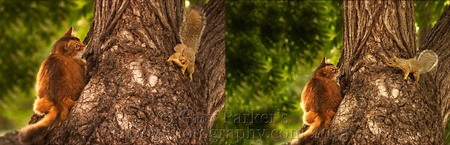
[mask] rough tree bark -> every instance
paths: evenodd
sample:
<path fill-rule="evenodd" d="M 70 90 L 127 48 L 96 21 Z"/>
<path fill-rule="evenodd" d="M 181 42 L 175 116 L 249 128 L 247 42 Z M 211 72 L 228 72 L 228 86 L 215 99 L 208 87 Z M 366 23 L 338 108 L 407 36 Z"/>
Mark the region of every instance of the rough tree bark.
<path fill-rule="evenodd" d="M 202 10 L 205 15 L 207 23 L 202 38 L 199 50 L 196 56 L 196 70 L 193 77 L 193 81 L 189 81 L 188 77 L 182 77 L 179 67 L 166 62 L 167 58 L 174 52 L 173 47 L 180 42 L 178 34 L 184 10 L 184 0 L 96 0 L 92 25 L 85 42 L 89 42 L 88 49 L 85 55 L 87 59 L 89 81 L 76 104 L 72 109 L 69 118 L 60 126 L 51 129 L 46 138 L 50 144 L 192 144 L 209 144 L 209 132 L 215 121 L 216 116 L 223 107 L 225 100 L 225 25 L 225 0 L 210 1 Z"/>
<path fill-rule="evenodd" d="M 449 30 L 450 22 L 450 8 L 448 5 L 444 12 L 421 44 L 420 47 L 421 50 L 428 49 L 435 51 L 439 56 L 439 62 L 438 67 L 436 72 L 430 74 L 426 76 L 429 77 L 427 84 L 432 84 L 432 86 L 425 87 L 425 86 L 420 89 L 426 89 L 422 92 L 428 91 L 428 94 L 433 94 L 434 98 L 431 99 L 437 99 L 439 104 L 440 118 L 437 119 L 443 122 L 442 123 L 441 130 L 443 131 L 447 125 L 450 114 L 450 76 L 448 72 L 450 71 L 450 51 L 448 51 L 450 47 L 450 28 Z"/>
<path fill-rule="evenodd" d="M 443 144 L 443 133 L 447 120 L 450 108 L 450 86 L 449 88 L 450 78 L 447 72 L 450 68 L 449 60 L 450 52 L 445 50 L 450 47 L 450 28 L 450 11 L 448 7 L 435 26 L 424 40 L 423 44 L 416 51 L 415 29 L 413 15 L 413 1 L 344 1 L 344 22 L 343 26 L 344 44 L 343 52 L 338 65 L 341 72 L 339 78 L 344 98 L 334 119 L 328 130 L 323 130 L 313 137 L 313 141 L 317 144 Z M 402 80 L 403 75 L 400 69 L 386 66 L 386 61 L 395 56 L 402 58 L 412 58 L 425 49 L 434 50 L 439 56 L 439 62 L 437 70 L 423 75 L 417 85 L 410 77 L 407 81 Z"/>

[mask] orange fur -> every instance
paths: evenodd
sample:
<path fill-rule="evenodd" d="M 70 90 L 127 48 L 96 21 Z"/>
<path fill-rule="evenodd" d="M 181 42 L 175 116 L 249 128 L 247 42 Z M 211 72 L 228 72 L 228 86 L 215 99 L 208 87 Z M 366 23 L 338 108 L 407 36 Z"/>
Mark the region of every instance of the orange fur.
<path fill-rule="evenodd" d="M 312 79 L 307 82 L 302 93 L 301 97 L 302 103 L 302 107 L 305 112 L 303 118 L 305 124 L 309 125 L 308 130 L 303 133 L 299 135 L 299 138 L 305 138 L 309 137 L 315 133 L 320 127 L 328 128 L 334 115 L 337 110 L 342 98 L 340 94 L 340 88 L 336 82 L 335 78 L 339 71 L 338 68 L 330 64 L 325 63 L 326 58 L 324 58 L 318 68 L 314 72 Z"/>
<path fill-rule="evenodd" d="M 44 61 L 41 65 L 37 78 L 38 87 L 37 96 L 36 100 L 35 100 L 33 109 L 36 114 L 41 115 L 45 115 L 41 120 L 34 124 L 31 124 L 25 127 L 20 131 L 19 136 L 22 143 L 27 144 L 42 144 L 43 139 L 47 133 L 47 128 L 54 123 L 57 119 L 59 123 L 63 121 L 68 117 L 70 109 L 71 109 L 78 98 L 85 85 L 84 79 L 85 63 L 81 58 L 81 56 L 85 49 L 84 44 L 77 38 L 72 36 L 72 27 L 53 45 L 53 47 L 51 54 Z"/>

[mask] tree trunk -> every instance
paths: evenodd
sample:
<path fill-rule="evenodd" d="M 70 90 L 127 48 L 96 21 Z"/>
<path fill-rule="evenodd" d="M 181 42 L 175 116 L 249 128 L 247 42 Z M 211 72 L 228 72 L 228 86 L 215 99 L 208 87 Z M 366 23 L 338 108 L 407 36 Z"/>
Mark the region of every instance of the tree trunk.
<path fill-rule="evenodd" d="M 85 55 L 88 63 L 88 83 L 76 104 L 72 109 L 68 119 L 59 126 L 52 128 L 46 138 L 49 144 L 205 144 L 209 144 L 209 132 L 225 102 L 225 20 L 225 0 L 210 1 L 202 10 L 207 23 L 202 36 L 200 47 L 196 56 L 195 71 L 192 82 L 188 77 L 182 76 L 179 67 L 165 61 L 174 52 L 173 47 L 180 42 L 179 34 L 184 8 L 184 0 L 166 0 L 162 1 L 142 0 L 96 0 L 94 16 L 91 28 L 86 38 L 85 43 L 89 42 L 88 49 Z"/>
<path fill-rule="evenodd" d="M 412 1 L 344 1 L 344 45 L 343 52 L 338 65 L 342 70 L 339 78 L 344 98 L 328 130 L 323 130 L 313 137 L 313 141 L 318 144 L 443 144 L 443 132 L 447 118 L 443 115 L 448 114 L 450 101 L 449 92 L 447 71 L 450 67 L 449 63 L 445 63 L 450 53 L 444 49 L 449 48 L 450 33 L 448 27 L 450 23 L 450 9 L 446 11 L 425 40 L 419 51 L 416 50 L 415 34 Z M 418 84 L 410 77 L 407 81 L 403 80 L 403 71 L 397 68 L 387 67 L 386 62 L 395 55 L 399 58 L 412 58 L 424 49 L 431 49 L 439 55 L 439 61 L 438 70 L 422 75 Z"/>
<path fill-rule="evenodd" d="M 436 118 L 441 121 L 442 121 L 442 125 L 439 131 L 443 131 L 447 125 L 450 114 L 450 76 L 448 72 L 450 71 L 450 51 L 448 51 L 450 47 L 450 28 L 449 30 L 450 22 L 450 8 L 448 5 L 444 12 L 438 20 L 435 25 L 427 35 L 424 40 L 420 45 L 420 49 L 423 50 L 427 49 L 432 50 L 439 55 L 439 61 L 437 71 L 434 72 L 427 75 L 428 78 L 426 84 L 423 84 L 421 88 L 425 93 L 425 91 L 434 96 L 434 98 L 429 99 L 437 99 L 439 104 L 440 118 Z M 427 84 L 432 84 L 428 86 L 424 86 Z"/>

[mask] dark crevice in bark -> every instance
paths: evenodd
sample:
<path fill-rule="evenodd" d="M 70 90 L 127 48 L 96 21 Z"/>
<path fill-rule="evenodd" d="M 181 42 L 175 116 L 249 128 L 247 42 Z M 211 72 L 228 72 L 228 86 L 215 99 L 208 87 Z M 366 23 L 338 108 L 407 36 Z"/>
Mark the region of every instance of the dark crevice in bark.
<path fill-rule="evenodd" d="M 119 9 L 117 10 L 114 10 L 111 15 L 116 15 L 114 16 L 109 17 L 112 18 L 112 21 L 107 20 L 109 21 L 108 22 L 106 26 L 106 30 L 100 35 L 100 41 L 103 42 L 106 36 L 109 36 L 113 29 L 116 25 L 118 20 L 120 19 L 124 12 L 128 7 L 129 3 L 130 0 L 124 0 L 121 5 Z M 117 13 L 115 12 L 117 11 Z"/>

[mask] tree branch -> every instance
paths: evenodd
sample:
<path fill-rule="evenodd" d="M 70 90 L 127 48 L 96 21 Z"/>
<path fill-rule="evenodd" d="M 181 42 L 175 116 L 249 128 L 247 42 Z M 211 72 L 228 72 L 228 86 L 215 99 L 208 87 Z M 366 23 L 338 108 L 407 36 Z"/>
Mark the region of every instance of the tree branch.
<path fill-rule="evenodd" d="M 450 51 L 448 51 L 450 47 L 450 30 L 448 26 L 450 26 L 450 7 L 447 6 L 444 12 L 438 20 L 435 25 L 427 35 L 420 46 L 419 50 L 425 50 L 427 49 L 435 51 L 439 56 L 439 60 L 437 70 L 431 73 L 426 74 L 427 81 L 420 85 L 425 85 L 430 86 L 423 91 L 430 91 L 437 95 L 437 98 L 433 99 L 438 99 L 441 105 L 440 108 L 440 113 L 442 117 L 442 130 L 444 130 L 448 121 L 450 113 L 450 88 L 448 84 L 450 84 L 450 75 L 447 73 L 450 69 Z"/>

